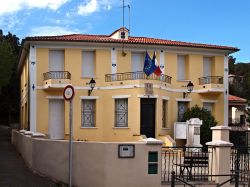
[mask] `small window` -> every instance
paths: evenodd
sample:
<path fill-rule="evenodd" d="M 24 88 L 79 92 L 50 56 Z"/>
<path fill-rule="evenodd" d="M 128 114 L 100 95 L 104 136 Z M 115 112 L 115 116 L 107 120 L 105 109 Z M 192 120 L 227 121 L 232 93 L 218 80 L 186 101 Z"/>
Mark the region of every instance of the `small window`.
<path fill-rule="evenodd" d="M 163 100 L 162 107 L 162 128 L 167 128 L 167 123 L 168 109 L 168 101 L 167 100 Z"/>
<path fill-rule="evenodd" d="M 178 68 L 177 66 L 178 72 L 178 80 L 185 80 L 186 78 L 186 56 L 182 55 L 178 55 L 177 58 Z"/>
<path fill-rule="evenodd" d="M 203 104 L 203 108 L 211 112 L 212 114 L 213 108 L 213 103 L 205 102 Z"/>
<path fill-rule="evenodd" d="M 187 102 L 180 102 L 182 101 L 178 102 L 178 115 L 177 119 L 178 117 L 178 122 L 181 122 L 183 120 L 183 116 L 186 111 L 188 108 L 189 103 Z"/>
<path fill-rule="evenodd" d="M 96 100 L 91 99 L 93 100 L 85 99 L 87 100 L 83 99 L 85 100 L 82 100 L 82 127 L 95 127 L 95 112 L 96 104 Z"/>
<path fill-rule="evenodd" d="M 128 127 L 128 100 L 127 98 L 125 99 L 115 99 L 115 127 Z"/>
<path fill-rule="evenodd" d="M 95 65 L 95 58 L 94 60 L 95 55 L 94 51 L 83 51 L 82 54 L 82 77 L 84 77 L 93 78 L 95 74 L 94 70 L 95 66 L 94 63 Z"/>

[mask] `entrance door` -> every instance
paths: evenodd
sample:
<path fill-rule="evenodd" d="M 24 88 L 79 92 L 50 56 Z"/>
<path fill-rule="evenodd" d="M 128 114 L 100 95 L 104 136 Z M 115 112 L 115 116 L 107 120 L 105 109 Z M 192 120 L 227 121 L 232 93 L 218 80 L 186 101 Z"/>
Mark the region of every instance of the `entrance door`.
<path fill-rule="evenodd" d="M 64 100 L 62 99 L 50 99 L 49 102 L 49 134 L 51 139 L 64 139 L 64 127 L 65 129 L 64 120 Z"/>
<path fill-rule="evenodd" d="M 148 139 L 149 138 L 155 138 L 155 99 L 143 98 L 141 100 L 141 110 L 140 119 L 141 123 L 140 134 L 142 135 L 146 135 Z"/>

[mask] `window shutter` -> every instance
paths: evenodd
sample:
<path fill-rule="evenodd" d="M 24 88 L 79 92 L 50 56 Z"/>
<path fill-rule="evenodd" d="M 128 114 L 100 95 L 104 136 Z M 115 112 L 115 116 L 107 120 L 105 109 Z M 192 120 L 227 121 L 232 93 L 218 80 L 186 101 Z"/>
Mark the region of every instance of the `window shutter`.
<path fill-rule="evenodd" d="M 186 66 L 185 68 L 185 56 L 183 55 L 178 55 L 178 80 L 185 80 L 186 79 L 185 70 Z"/>
<path fill-rule="evenodd" d="M 86 77 L 90 78 L 94 77 L 94 51 L 85 51 L 83 52 L 82 53 L 82 77 Z"/>
<path fill-rule="evenodd" d="M 132 61 L 131 59 L 132 63 L 132 72 L 143 71 L 144 62 L 143 59 L 143 54 L 141 53 L 132 53 Z"/>
<path fill-rule="evenodd" d="M 49 71 L 64 71 L 64 51 L 62 50 L 50 50 L 49 53 Z"/>
<path fill-rule="evenodd" d="M 212 59 L 208 57 L 204 57 L 203 60 L 203 75 L 204 77 L 211 76 L 211 67 Z"/>

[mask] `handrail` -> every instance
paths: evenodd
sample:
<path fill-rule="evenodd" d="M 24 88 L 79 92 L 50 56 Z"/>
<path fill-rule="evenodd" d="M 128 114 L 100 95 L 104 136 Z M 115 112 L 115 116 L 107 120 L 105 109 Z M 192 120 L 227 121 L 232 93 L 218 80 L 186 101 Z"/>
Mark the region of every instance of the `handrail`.
<path fill-rule="evenodd" d="M 147 76 L 144 72 L 140 71 L 136 71 L 138 72 L 128 72 L 112 74 L 106 74 L 105 77 L 105 81 L 108 82 L 116 81 L 133 80 L 137 80 L 141 79 L 146 80 L 159 80 L 166 83 L 171 84 L 171 76 L 169 76 L 162 74 L 159 76 L 158 76 L 154 74 L 149 75 L 151 76 Z"/>
<path fill-rule="evenodd" d="M 48 71 L 50 72 L 43 73 L 43 75 L 44 81 L 50 79 L 71 79 L 71 74 L 67 71 Z"/>
<path fill-rule="evenodd" d="M 223 84 L 223 77 L 221 76 L 208 76 L 204 77 L 200 77 L 199 80 L 199 85 L 210 84 Z"/>

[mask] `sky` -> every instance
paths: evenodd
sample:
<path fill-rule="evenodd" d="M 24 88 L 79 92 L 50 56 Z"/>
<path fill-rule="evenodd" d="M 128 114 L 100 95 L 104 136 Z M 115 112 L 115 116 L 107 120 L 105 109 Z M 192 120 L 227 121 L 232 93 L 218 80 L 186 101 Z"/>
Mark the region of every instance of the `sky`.
<path fill-rule="evenodd" d="M 240 51 L 232 55 L 237 58 L 237 62 L 250 62 L 250 0 L 124 0 L 125 4 L 124 13 L 124 22 L 126 27 L 130 29 L 130 36 L 142 36 L 181 41 L 238 47 Z M 8 31 L 22 39 L 28 36 L 57 35 L 77 33 L 86 34 L 110 34 L 117 29 L 123 26 L 123 17 L 122 0 L 0 0 L 0 27 L 6 35 Z"/>

